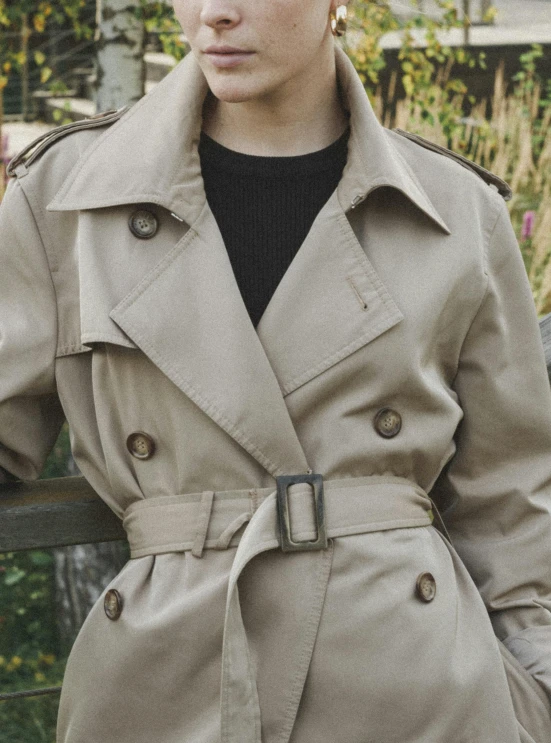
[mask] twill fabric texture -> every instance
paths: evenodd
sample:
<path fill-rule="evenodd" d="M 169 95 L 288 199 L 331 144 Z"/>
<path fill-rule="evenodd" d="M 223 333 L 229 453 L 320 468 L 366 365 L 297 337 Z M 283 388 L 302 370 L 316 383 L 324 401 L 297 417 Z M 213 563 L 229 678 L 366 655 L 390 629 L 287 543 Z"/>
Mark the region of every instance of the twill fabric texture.
<path fill-rule="evenodd" d="M 207 82 L 191 53 L 147 96 L 106 127 L 84 125 L 54 142 L 29 164 L 17 164 L 0 212 L 0 467 L 20 479 L 37 478 L 65 417 L 70 425 L 73 454 L 81 472 L 127 528 L 132 557 L 92 607 L 68 658 L 58 717 L 57 743 L 482 743 L 549 743 L 551 739 L 551 395 L 531 290 L 503 199 L 475 172 L 379 125 L 353 64 L 335 44 L 338 85 L 350 126 L 347 162 L 337 187 L 319 213 L 254 328 L 239 290 L 220 231 L 205 197 L 198 148 Z M 328 542 L 324 549 L 284 552 L 280 547 L 275 495 L 278 476 L 321 474 L 325 488 Z M 288 489 L 293 539 L 313 540 L 317 532 L 309 485 L 298 483 Z M 136 214 L 144 211 L 148 238 L 135 229 Z M 451 541 L 441 531 L 429 496 L 441 512 Z"/>

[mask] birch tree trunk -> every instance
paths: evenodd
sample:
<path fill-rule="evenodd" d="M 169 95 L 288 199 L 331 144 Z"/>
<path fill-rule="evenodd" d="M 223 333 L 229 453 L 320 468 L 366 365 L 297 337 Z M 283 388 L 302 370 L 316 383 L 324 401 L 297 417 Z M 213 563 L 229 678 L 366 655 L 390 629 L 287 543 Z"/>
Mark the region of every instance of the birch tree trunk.
<path fill-rule="evenodd" d="M 463 23 L 464 45 L 469 47 L 470 41 L 471 12 L 471 0 L 463 0 Z"/>
<path fill-rule="evenodd" d="M 98 0 L 98 16 L 96 104 L 98 112 L 113 109 L 117 109 L 130 103 L 134 103 L 144 95 L 145 77 L 144 48 L 144 27 L 142 22 L 136 18 L 134 11 L 138 5 L 135 0 Z"/>
<path fill-rule="evenodd" d="M 56 591 L 56 607 L 57 625 L 62 653 L 68 653 L 85 618 L 105 587 L 120 570 L 126 562 L 126 555 L 120 542 L 109 542 L 98 544 L 79 545 L 72 547 L 59 548 L 54 551 Z"/>

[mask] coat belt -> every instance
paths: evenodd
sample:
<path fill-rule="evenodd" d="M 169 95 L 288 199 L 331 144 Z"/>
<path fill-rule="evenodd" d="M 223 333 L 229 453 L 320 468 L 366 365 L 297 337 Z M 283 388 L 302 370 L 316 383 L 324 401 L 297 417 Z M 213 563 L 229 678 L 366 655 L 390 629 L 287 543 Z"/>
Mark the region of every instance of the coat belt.
<path fill-rule="evenodd" d="M 246 564 L 260 553 L 281 547 L 276 510 L 276 489 L 263 488 L 152 497 L 133 503 L 125 511 L 123 525 L 127 533 L 132 559 L 150 555 L 189 550 L 200 558 L 204 549 L 225 549 L 237 546 L 229 577 L 224 624 L 221 683 L 221 743 L 261 743 L 261 717 L 255 677 L 239 601 L 237 581 Z M 308 632 L 304 632 L 297 675 L 301 682 L 295 684 L 288 708 L 292 711 L 286 718 L 278 742 L 287 743 L 291 733 L 311 658 L 331 570 L 333 547 L 332 538 L 393 529 L 429 526 L 433 519 L 432 505 L 427 493 L 410 480 L 389 476 L 362 477 L 328 480 L 324 482 L 325 521 L 329 547 L 317 551 L 315 559 L 308 558 L 309 583 L 316 586 L 308 616 Z M 289 485 L 288 496 L 293 541 L 315 540 L 317 529 L 310 486 L 304 483 Z"/>

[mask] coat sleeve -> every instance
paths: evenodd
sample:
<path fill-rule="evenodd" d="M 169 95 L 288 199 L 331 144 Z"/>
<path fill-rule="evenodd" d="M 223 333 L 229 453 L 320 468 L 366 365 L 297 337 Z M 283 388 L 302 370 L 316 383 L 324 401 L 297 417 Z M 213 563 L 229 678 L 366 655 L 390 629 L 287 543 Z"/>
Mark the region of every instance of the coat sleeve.
<path fill-rule="evenodd" d="M 489 612 L 496 634 L 551 696 L 551 392 L 533 298 L 516 239 L 505 204 L 499 199 L 498 214 L 486 254 L 486 291 L 463 344 L 456 378 L 454 384 L 464 415 L 455 437 L 456 453 L 437 481 L 431 494 L 437 502 L 452 504 L 442 514 L 454 545 L 474 580 Z"/>
<path fill-rule="evenodd" d="M 0 208 L 0 483 L 15 477 L 31 481 L 39 476 L 47 456 L 54 444 L 63 420 L 63 413 L 56 393 L 55 376 L 55 359 L 57 326 L 55 293 L 42 241 L 31 210 L 20 184 L 16 180 L 10 182 Z"/>

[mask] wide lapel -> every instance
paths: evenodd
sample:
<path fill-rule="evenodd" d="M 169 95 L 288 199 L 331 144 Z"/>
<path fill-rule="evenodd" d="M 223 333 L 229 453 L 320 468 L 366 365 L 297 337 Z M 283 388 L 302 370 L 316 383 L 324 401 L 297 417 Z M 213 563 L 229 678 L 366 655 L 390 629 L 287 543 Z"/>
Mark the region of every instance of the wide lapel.
<path fill-rule="evenodd" d="M 287 409 L 277 380 L 242 300 L 220 232 L 210 209 L 205 205 L 202 214 L 185 236 L 144 281 L 137 286 L 111 311 L 110 316 L 151 360 L 190 398 L 273 475 L 307 472 L 308 465 Z"/>
<path fill-rule="evenodd" d="M 275 292 L 258 325 L 257 332 L 278 378 L 284 394 L 288 394 L 321 373 L 395 325 L 403 319 L 403 315 L 378 276 L 357 240 L 335 192 L 317 217 L 307 237 Z"/>
<path fill-rule="evenodd" d="M 346 214 L 379 187 L 391 187 L 407 197 L 426 217 L 426 228 L 449 234 L 449 230 L 412 171 L 395 148 L 390 135 L 377 121 L 360 79 L 346 54 L 336 45 L 335 50 L 338 82 L 342 102 L 350 117 L 350 132 L 347 162 L 338 187 L 316 218 L 309 233 L 272 297 L 257 327 L 257 332 L 285 395 L 289 394 L 394 326 L 404 318 L 401 311 L 369 261 L 365 248 L 358 242 Z"/>
<path fill-rule="evenodd" d="M 209 87 L 193 55 L 189 54 L 167 77 L 86 150 L 49 206 L 50 211 L 88 210 L 127 204 L 153 203 L 165 208 L 182 222 L 182 237 L 125 295 L 113 297 L 112 306 L 92 306 L 100 298 L 89 291 L 88 310 L 96 317 L 96 327 L 114 325 L 115 332 L 99 335 L 97 341 L 115 337 L 119 328 L 191 399 L 274 476 L 307 472 L 309 467 L 285 403 L 280 386 L 245 307 L 218 226 L 206 201 L 198 153 L 203 103 Z M 121 271 L 120 258 L 116 253 L 105 261 L 104 271 Z"/>

